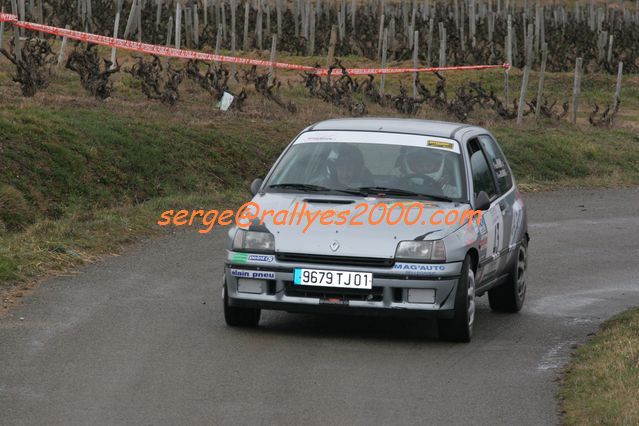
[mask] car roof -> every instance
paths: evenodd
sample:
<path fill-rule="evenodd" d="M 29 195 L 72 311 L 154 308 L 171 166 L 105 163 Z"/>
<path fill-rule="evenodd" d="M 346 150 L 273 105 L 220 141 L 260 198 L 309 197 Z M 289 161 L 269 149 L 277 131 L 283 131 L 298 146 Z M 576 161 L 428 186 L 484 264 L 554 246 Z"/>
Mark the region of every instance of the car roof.
<path fill-rule="evenodd" d="M 332 119 L 319 122 L 307 128 L 306 131 L 320 131 L 324 130 L 329 131 L 368 131 L 397 133 L 416 134 L 448 138 L 455 138 L 455 134 L 460 130 L 469 130 L 472 128 L 481 129 L 467 124 L 432 120 L 394 118 L 374 117 L 367 117 L 365 118 L 354 118 Z"/>

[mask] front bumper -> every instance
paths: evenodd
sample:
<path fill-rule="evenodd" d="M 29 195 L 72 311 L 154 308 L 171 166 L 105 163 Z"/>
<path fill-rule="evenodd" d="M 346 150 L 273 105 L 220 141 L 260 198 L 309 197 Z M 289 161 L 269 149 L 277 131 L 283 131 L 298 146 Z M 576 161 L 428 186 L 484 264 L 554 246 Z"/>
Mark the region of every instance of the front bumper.
<path fill-rule="evenodd" d="M 434 265 L 398 263 L 382 266 L 369 266 L 327 263 L 331 260 L 322 259 L 321 263 L 298 261 L 284 261 L 272 255 L 245 254 L 228 251 L 224 276 L 229 306 L 282 310 L 293 312 L 323 312 L 355 314 L 390 315 L 420 317 L 438 317 L 451 318 L 454 313 L 454 302 L 457 285 L 461 272 L 462 262 L 458 262 Z M 373 272 L 373 290 L 351 290 L 293 285 L 294 268 L 323 269 L 343 271 Z M 414 303 L 409 296 L 409 289 L 426 289 L 433 293 L 433 298 L 426 303 Z M 238 288 L 239 275 L 244 275 L 242 285 Z M 245 283 L 252 283 L 250 292 L 246 291 Z M 249 281 L 255 277 L 255 281 Z"/>

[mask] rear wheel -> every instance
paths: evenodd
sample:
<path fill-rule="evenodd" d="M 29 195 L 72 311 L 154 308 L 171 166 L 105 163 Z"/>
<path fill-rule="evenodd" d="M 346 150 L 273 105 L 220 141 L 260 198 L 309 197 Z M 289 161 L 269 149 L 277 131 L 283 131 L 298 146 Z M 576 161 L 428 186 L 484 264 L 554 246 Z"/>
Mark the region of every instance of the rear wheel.
<path fill-rule="evenodd" d="M 526 292 L 527 249 L 527 243 L 525 238 L 518 248 L 516 261 L 505 283 L 495 288 L 491 289 L 488 293 L 490 306 L 492 310 L 500 312 L 518 312 L 522 307 L 524 303 Z"/>
<path fill-rule="evenodd" d="M 455 310 L 453 319 L 438 319 L 439 336 L 442 340 L 458 342 L 469 342 L 472 336 L 475 316 L 475 277 L 474 272 L 471 266 L 471 257 L 467 255 L 462 266 L 461 276 L 458 285 L 455 298 Z"/>
<path fill-rule="evenodd" d="M 247 327 L 256 327 L 260 321 L 261 311 L 259 308 L 245 308 L 229 306 L 227 289 L 225 283 L 224 288 L 224 315 L 226 324 L 230 326 Z"/>

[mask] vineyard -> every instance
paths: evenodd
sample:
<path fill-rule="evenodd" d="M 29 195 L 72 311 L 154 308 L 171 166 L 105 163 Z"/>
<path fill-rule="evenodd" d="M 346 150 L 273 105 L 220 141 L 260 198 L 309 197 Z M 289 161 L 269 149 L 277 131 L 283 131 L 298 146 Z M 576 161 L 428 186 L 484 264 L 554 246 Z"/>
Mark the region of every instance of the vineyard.
<path fill-rule="evenodd" d="M 218 101 L 228 92 L 232 97 L 231 109 L 243 113 L 248 98 L 258 96 L 285 113 L 296 114 L 299 95 L 289 99 L 282 85 L 304 87 L 304 97 L 326 102 L 348 115 L 363 116 L 372 109 L 414 117 L 426 110 L 445 112 L 445 118 L 465 122 L 478 111 L 490 112 L 493 118 L 521 122 L 527 116 L 554 121 L 566 120 L 577 121 L 581 81 L 597 73 L 617 75 L 617 87 L 611 86 L 609 99 L 591 104 L 587 119 L 593 126 L 611 126 L 621 104 L 620 91 L 622 75 L 631 75 L 639 70 L 639 2 L 548 4 L 544 2 L 485 1 L 329 2 L 319 0 L 269 1 L 206 0 L 179 2 L 172 0 L 79 0 L 69 7 L 68 2 L 52 0 L 13 0 L 10 8 L 20 20 L 180 49 L 229 53 L 231 57 L 268 57 L 270 63 L 285 55 L 294 63 L 304 62 L 311 71 L 289 72 L 218 62 L 186 61 L 100 48 L 94 45 L 21 28 L 3 22 L 1 54 L 14 66 L 10 76 L 27 98 L 47 88 L 55 74 L 50 70 L 64 68 L 76 74 L 84 90 L 100 101 L 112 97 L 117 74 L 127 74 L 146 98 L 173 107 L 180 102 L 183 82 L 188 81 Z M 502 84 L 495 83 L 495 70 L 488 81 L 462 79 L 460 84 L 448 84 L 454 72 L 434 72 L 435 79 L 416 72 L 395 78 L 384 75 L 353 76 L 342 63 L 354 61 L 386 70 L 391 64 L 408 63 L 412 68 L 511 63 L 513 71 L 502 73 Z M 544 87 L 544 75 L 550 72 L 574 72 L 574 84 L 558 96 L 548 95 Z M 532 71 L 540 75 L 536 93 L 529 95 L 529 80 Z M 314 71 L 328 66 L 328 76 Z"/>
<path fill-rule="evenodd" d="M 507 62 L 521 69 L 529 58 L 534 67 L 541 63 L 540 51 L 548 45 L 547 71 L 572 71 L 577 57 L 582 57 L 587 71 L 601 70 L 614 73 L 618 62 L 624 62 L 626 73 L 639 72 L 639 3 L 617 2 L 613 4 L 589 2 L 557 5 L 539 1 L 459 0 L 443 2 L 425 1 L 386 2 L 381 0 L 367 2 L 345 1 L 300 0 L 271 2 L 264 0 L 241 2 L 237 0 L 188 0 L 180 3 L 173 0 L 79 0 L 71 5 L 65 0 L 21 0 L 16 13 L 24 20 L 106 35 L 119 35 L 123 38 L 192 49 L 225 49 L 234 53 L 270 48 L 271 33 L 277 35 L 277 50 L 300 55 L 328 54 L 331 31 L 336 26 L 337 38 L 334 54 L 338 56 L 353 55 L 381 61 L 384 45 L 388 60 L 408 60 L 413 57 L 414 45 L 418 47 L 417 60 L 428 65 L 462 65 Z M 527 45 L 531 37 L 533 55 L 528 58 Z"/>

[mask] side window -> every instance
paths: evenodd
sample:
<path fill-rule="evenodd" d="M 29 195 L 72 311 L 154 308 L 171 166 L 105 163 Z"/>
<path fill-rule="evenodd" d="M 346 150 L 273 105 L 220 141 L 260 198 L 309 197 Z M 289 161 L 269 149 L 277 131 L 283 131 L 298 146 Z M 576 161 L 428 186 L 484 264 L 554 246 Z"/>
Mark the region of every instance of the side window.
<path fill-rule="evenodd" d="M 476 197 L 481 191 L 485 191 L 491 200 L 496 197 L 497 193 L 492 173 L 488 163 L 477 139 L 469 141 L 468 146 L 472 176 L 474 196 Z"/>
<path fill-rule="evenodd" d="M 505 158 L 495 141 L 489 135 L 481 135 L 479 138 L 489 158 L 489 160 L 495 172 L 499 189 L 502 194 L 505 193 L 511 189 L 513 185 L 513 179 Z"/>

